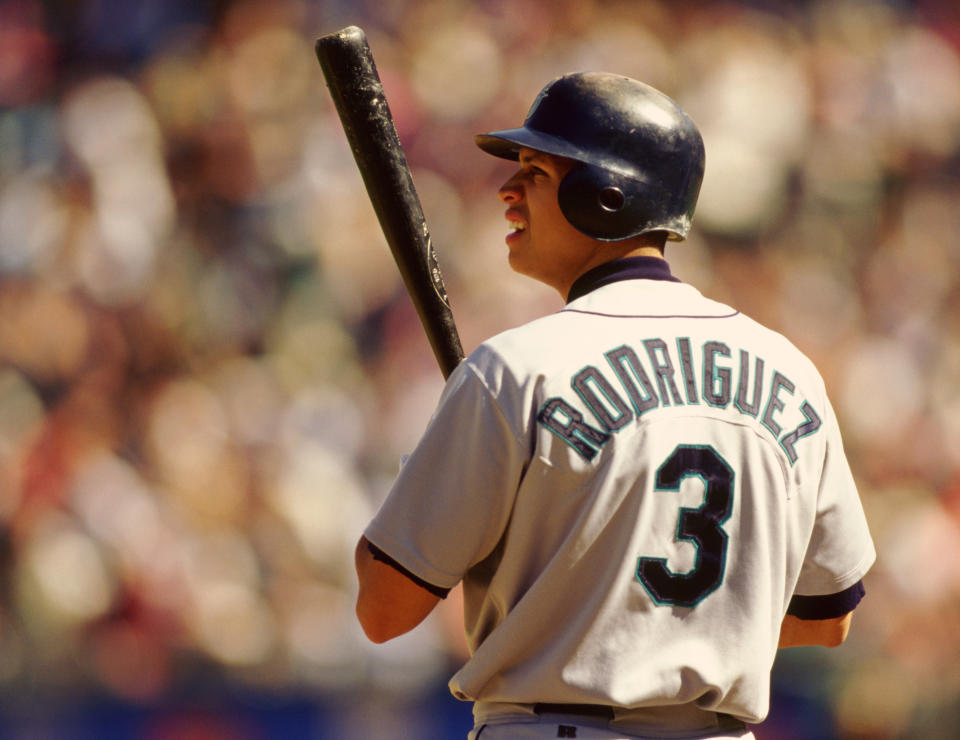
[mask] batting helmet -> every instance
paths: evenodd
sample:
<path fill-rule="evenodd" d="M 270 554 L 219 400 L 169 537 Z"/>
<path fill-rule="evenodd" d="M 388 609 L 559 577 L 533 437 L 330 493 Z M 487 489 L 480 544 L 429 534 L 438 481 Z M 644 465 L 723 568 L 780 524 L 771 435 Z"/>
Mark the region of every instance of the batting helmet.
<path fill-rule="evenodd" d="M 560 208 L 568 221 L 580 231 L 598 240 L 615 241 L 658 230 L 667 231 L 671 240 L 683 240 L 689 230 L 703 176 L 705 155 L 702 138 L 694 122 L 672 99 L 648 85 L 623 76 L 606 73 L 589 72 L 564 75 L 546 85 L 532 105 L 522 127 L 477 135 L 474 140 L 481 149 L 496 156 L 516 160 L 521 147 L 573 159 L 577 162 L 560 184 L 558 195 Z"/>

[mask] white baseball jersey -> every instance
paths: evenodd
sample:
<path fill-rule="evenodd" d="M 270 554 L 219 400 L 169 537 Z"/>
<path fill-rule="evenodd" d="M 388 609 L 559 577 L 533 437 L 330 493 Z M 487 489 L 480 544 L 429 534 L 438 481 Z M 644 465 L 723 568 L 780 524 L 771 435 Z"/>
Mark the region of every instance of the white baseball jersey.
<path fill-rule="evenodd" d="M 479 347 L 452 373 L 427 430 L 365 534 L 373 544 L 415 578 L 446 589 L 464 581 L 465 623 L 472 656 L 449 683 L 454 696 L 474 701 L 478 722 L 521 716 L 535 702 L 604 704 L 632 708 L 690 705 L 757 723 L 768 712 L 769 678 L 782 620 L 792 600 L 802 618 L 836 617 L 855 607 L 875 553 L 824 384 L 813 364 L 782 336 L 671 277 L 665 262 L 651 257 L 610 262 L 579 279 L 564 310 L 496 336 Z"/>

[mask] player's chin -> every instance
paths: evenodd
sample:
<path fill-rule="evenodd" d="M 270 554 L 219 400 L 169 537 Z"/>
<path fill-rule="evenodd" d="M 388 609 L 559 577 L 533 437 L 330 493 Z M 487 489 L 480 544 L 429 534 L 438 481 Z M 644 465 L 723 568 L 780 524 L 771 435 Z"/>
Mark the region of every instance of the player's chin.
<path fill-rule="evenodd" d="M 516 249 L 518 250 L 511 250 L 508 256 L 508 262 L 512 270 L 519 274 L 545 284 L 552 287 L 553 283 L 549 270 L 544 270 L 543 265 L 533 258 L 531 254 L 528 250 Z"/>
<path fill-rule="evenodd" d="M 531 276 L 529 261 L 525 252 L 516 241 L 511 244 L 508 240 L 509 253 L 508 251 L 508 263 L 512 270 L 523 275 Z"/>

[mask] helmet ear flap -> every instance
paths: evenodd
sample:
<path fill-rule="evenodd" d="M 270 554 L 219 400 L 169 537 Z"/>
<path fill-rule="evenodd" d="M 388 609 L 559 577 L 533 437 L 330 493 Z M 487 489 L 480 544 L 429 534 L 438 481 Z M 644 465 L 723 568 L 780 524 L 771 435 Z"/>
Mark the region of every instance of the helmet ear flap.
<path fill-rule="evenodd" d="M 644 224 L 639 222 L 638 216 L 643 204 L 641 196 L 642 184 L 633 179 L 580 161 L 568 173 L 560 184 L 558 191 L 559 206 L 566 219 L 578 230 L 595 239 L 606 241 L 615 241 L 631 237 L 641 232 Z"/>

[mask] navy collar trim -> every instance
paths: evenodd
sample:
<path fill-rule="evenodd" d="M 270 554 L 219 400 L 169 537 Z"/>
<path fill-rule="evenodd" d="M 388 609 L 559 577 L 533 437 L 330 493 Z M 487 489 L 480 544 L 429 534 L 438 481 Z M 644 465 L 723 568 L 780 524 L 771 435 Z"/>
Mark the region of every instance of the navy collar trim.
<path fill-rule="evenodd" d="M 596 289 L 618 281 L 634 279 L 665 280 L 663 281 L 682 282 L 672 275 L 668 263 L 663 259 L 656 257 L 641 257 L 629 257 L 612 260 L 588 271 L 579 277 L 570 288 L 567 304 L 587 294 Z"/>

